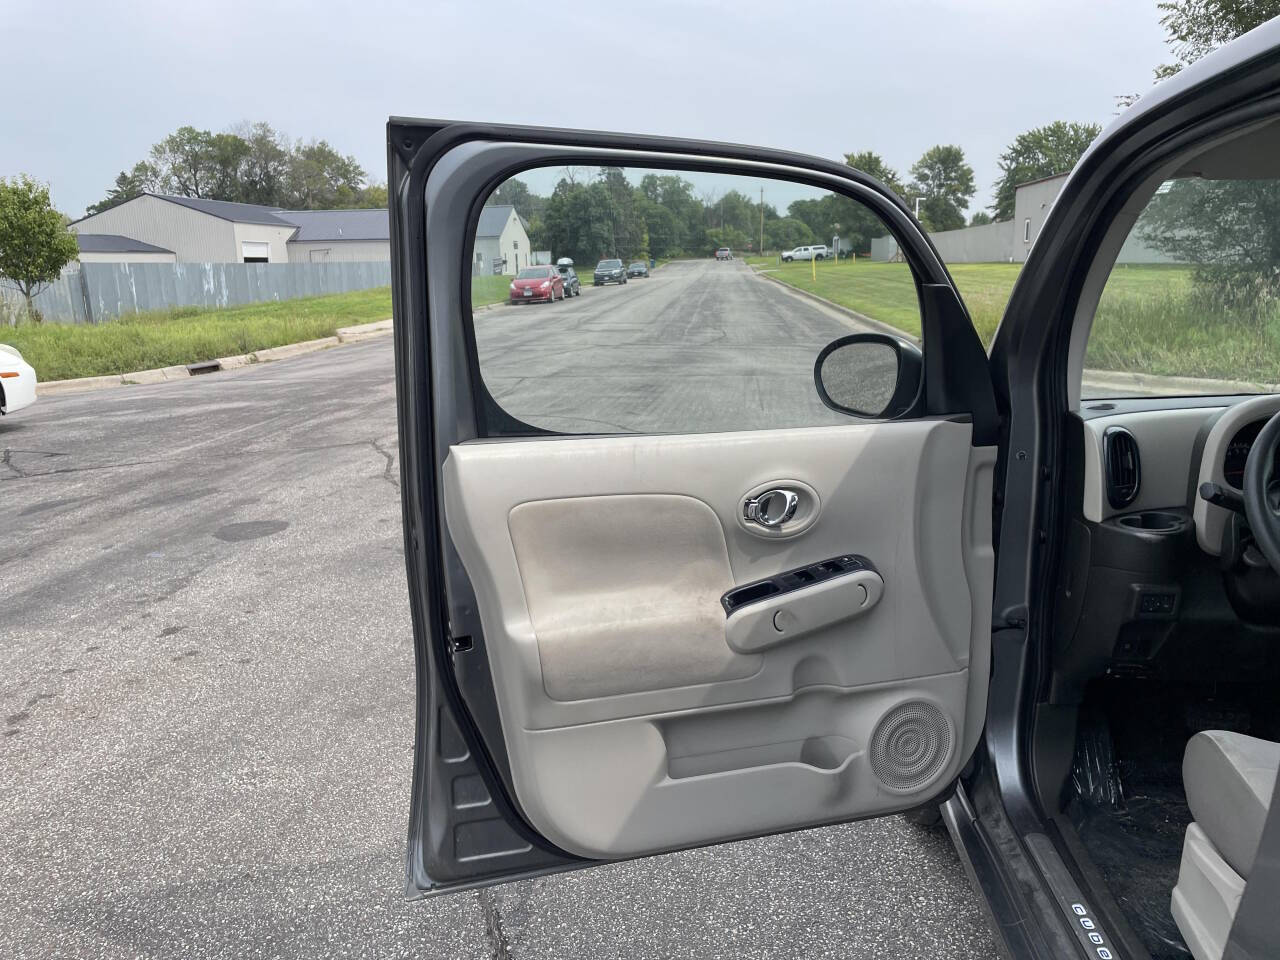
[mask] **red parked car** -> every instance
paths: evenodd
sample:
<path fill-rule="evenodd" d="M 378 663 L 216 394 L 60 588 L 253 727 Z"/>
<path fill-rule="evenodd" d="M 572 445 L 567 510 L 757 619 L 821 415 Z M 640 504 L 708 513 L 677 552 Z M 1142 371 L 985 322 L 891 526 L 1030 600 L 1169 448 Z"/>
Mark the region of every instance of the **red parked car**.
<path fill-rule="evenodd" d="M 520 270 L 510 285 L 510 303 L 542 301 L 550 302 L 565 297 L 563 279 L 554 266 L 534 266 Z"/>

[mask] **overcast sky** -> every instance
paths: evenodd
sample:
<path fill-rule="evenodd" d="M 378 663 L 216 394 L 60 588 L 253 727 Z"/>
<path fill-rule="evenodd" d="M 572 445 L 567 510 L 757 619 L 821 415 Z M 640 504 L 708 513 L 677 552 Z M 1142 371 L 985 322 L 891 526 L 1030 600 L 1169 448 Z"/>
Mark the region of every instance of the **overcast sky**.
<path fill-rule="evenodd" d="M 952 0 L 893 3 L 831 0 L 805 8 L 785 1 L 524 3 L 419 1 L 407 3 L 258 0 L 209 3 L 0 0 L 5 35 L 0 75 L 7 106 L 0 128 L 0 176 L 25 172 L 50 183 L 57 206 L 74 217 L 103 196 L 118 172 L 144 157 L 150 145 L 183 124 L 219 131 L 243 120 L 264 120 L 295 138 L 321 138 L 359 159 L 374 181 L 386 180 L 384 124 L 389 114 L 550 125 L 705 138 L 782 148 L 838 159 L 845 152 L 872 148 L 902 174 L 933 143 L 959 143 L 974 168 L 979 190 L 969 211 L 989 204 L 1000 151 L 1019 132 L 1055 119 L 1110 122 L 1116 94 L 1147 89 L 1153 67 L 1168 58 L 1154 0 Z"/>

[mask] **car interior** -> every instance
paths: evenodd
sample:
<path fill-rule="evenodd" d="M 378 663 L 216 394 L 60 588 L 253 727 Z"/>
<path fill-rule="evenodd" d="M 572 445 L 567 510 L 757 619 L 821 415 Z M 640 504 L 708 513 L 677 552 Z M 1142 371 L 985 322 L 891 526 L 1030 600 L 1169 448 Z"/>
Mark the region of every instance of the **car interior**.
<path fill-rule="evenodd" d="M 1260 551 L 1244 515 L 1245 465 L 1260 430 L 1280 409 L 1275 385 L 1133 379 L 1128 392 L 1091 374 L 1088 335 L 1123 243 L 1143 230 L 1143 211 L 1175 181 L 1194 181 L 1208 189 L 1234 181 L 1280 190 L 1273 164 L 1280 133 L 1272 121 L 1181 156 L 1138 189 L 1115 219 L 1083 284 L 1072 342 L 1072 379 L 1078 388 L 1067 423 L 1069 536 L 1059 584 L 1048 681 L 1035 721 L 1032 752 L 1039 795 L 1083 867 L 1104 883 L 1115 909 L 1152 958 L 1220 958 L 1259 844 L 1280 765 L 1280 578 Z M 1268 494 L 1274 510 L 1280 464 L 1274 464 Z M 1163 396 L 1139 396 L 1153 384 Z"/>

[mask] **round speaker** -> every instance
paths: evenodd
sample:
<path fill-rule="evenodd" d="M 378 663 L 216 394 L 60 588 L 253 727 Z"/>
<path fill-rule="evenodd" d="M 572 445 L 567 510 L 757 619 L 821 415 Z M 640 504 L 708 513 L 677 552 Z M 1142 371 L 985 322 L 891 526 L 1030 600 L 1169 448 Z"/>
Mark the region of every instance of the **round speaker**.
<path fill-rule="evenodd" d="M 934 779 L 947 764 L 953 748 L 953 726 L 946 714 L 930 702 L 912 701 L 897 705 L 882 717 L 872 734 L 869 753 L 873 772 L 883 785 L 892 790 L 906 792 L 918 789 Z"/>

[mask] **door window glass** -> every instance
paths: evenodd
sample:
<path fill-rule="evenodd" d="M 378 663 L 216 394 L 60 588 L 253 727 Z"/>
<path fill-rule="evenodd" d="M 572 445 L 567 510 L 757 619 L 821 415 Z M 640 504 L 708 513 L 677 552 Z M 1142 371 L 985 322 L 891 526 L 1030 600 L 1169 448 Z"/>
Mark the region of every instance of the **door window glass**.
<path fill-rule="evenodd" d="M 1097 308 L 1086 350 L 1081 395 L 1085 398 L 1152 395 L 1207 395 L 1274 391 L 1280 379 L 1280 180 L 1211 180 L 1198 177 L 1168 181 L 1159 188 L 1138 219 L 1117 258 Z"/>
<path fill-rule="evenodd" d="M 526 171 L 498 186 L 478 215 L 470 286 L 475 338 L 482 381 L 500 406 L 525 424 L 562 433 L 691 433 L 843 424 L 851 421 L 823 404 L 814 386 L 814 363 L 821 349 L 837 337 L 869 329 L 859 316 L 873 318 L 916 338 L 920 331 L 917 289 L 908 263 L 871 260 L 872 240 L 890 232 L 863 204 L 842 195 L 794 183 L 690 171 L 574 167 Z M 513 262 L 502 273 L 491 270 L 483 253 L 501 239 L 511 249 L 549 251 L 551 262 L 571 261 L 579 273 L 580 291 L 520 278 Z M 789 252 L 835 234 L 848 240 L 851 254 L 796 261 Z M 628 269 L 636 262 L 650 267 L 647 273 Z M 726 247 L 735 257 L 716 259 Z"/>

